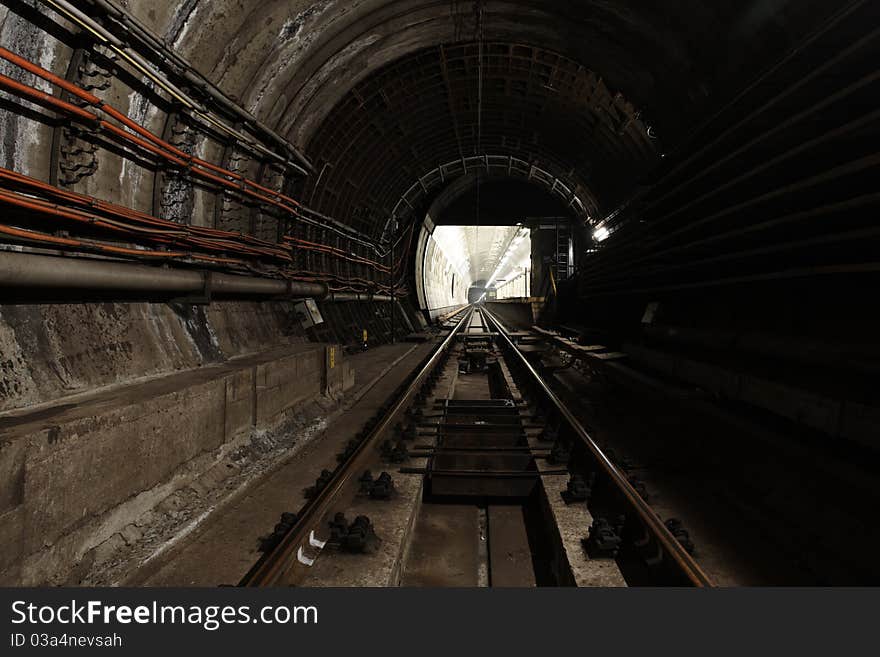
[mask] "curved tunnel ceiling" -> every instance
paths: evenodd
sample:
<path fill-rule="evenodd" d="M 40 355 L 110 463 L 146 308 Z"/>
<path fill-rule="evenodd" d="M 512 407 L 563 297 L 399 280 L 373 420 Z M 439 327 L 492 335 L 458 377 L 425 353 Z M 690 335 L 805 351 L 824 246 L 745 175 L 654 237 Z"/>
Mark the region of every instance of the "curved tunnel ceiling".
<path fill-rule="evenodd" d="M 570 59 L 543 49 L 507 43 L 467 44 L 431 48 L 395 61 L 355 87 L 328 116 L 305 150 L 323 175 L 306 189 L 306 197 L 324 214 L 353 218 L 365 232 L 393 212 L 405 190 L 444 163 L 483 158 L 489 171 L 489 157 L 513 168 L 513 159 L 547 173 L 554 185 L 567 187 L 591 212 L 599 208 L 598 195 L 641 173 L 656 161 L 656 148 L 636 110 L 626 99 L 608 89 L 601 77 Z"/>
<path fill-rule="evenodd" d="M 50 1 L 1 2 L 24 19 L 5 19 L 3 28 L 17 51 L 61 76 L 81 82 L 158 134 L 278 189 L 286 189 L 317 210 L 374 238 L 382 236 L 390 217 L 424 209 L 457 179 L 470 176 L 512 178 L 542 187 L 584 221 L 611 211 L 655 164 L 660 154 L 682 142 L 696 124 L 757 71 L 782 55 L 830 11 L 828 0 L 697 1 L 652 6 L 635 0 L 540 1 L 536 0 L 253 0 L 130 0 L 124 6 L 164 43 L 313 161 L 314 172 L 298 180 L 270 170 L 259 158 L 244 156 L 220 140 L 190 135 L 175 125 L 175 106 L 148 81 L 121 66 L 116 76 L 112 57 L 76 62 L 88 45 L 78 26 L 57 18 Z M 89 169 L 71 184 L 77 190 L 177 221 L 253 232 L 253 212 L 244 205 L 231 203 L 216 191 L 189 190 L 187 180 L 163 175 L 162 168 L 101 149 L 88 153 Z M 12 117 L 5 157 L 22 173 L 50 181 L 59 177 L 51 123 L 31 131 Z M 84 0 L 82 7 L 99 18 L 105 3 Z M 266 222 L 265 238 L 276 239 L 282 233 Z"/>
<path fill-rule="evenodd" d="M 587 215 L 618 200 L 652 164 L 659 147 L 672 147 L 691 131 L 697 120 L 754 74 L 754 67 L 779 57 L 829 10 L 821 1 L 795 2 L 779 0 L 705 2 L 695 0 L 652 6 L 632 0 L 574 2 L 391 0 L 320 1 L 276 0 L 247 6 L 238 2 L 181 1 L 164 27 L 196 65 L 316 161 L 316 172 L 302 186 L 304 200 L 313 200 L 317 208 L 376 237 L 407 191 L 433 170 L 465 157 L 516 158 L 537 166 L 580 198 Z M 484 44 L 484 136 L 476 144 L 477 64 L 477 6 L 481 7 Z M 131 2 L 131 9 L 147 21 L 163 23 L 162 12 L 146 3 Z M 660 141 L 647 138 L 648 126 Z"/>

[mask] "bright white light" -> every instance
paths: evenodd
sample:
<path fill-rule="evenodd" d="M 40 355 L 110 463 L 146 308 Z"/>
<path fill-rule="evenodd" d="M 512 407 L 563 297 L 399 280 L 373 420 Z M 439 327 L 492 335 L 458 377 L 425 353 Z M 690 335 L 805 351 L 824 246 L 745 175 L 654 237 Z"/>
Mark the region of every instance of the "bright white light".
<path fill-rule="evenodd" d="M 610 234 L 607 228 L 603 226 L 596 229 L 593 233 L 593 237 L 596 242 L 601 242 L 608 238 Z"/>
<path fill-rule="evenodd" d="M 466 244 L 462 226 L 438 226 L 435 230 L 432 236 L 433 240 L 445 257 L 446 261 L 451 264 L 462 278 L 469 278 L 470 274 L 469 259 L 469 254 L 466 249 L 462 249 L 462 244 Z"/>
<path fill-rule="evenodd" d="M 513 256 L 515 252 L 524 239 L 530 235 L 529 229 L 525 228 L 519 228 L 513 239 L 511 240 L 507 249 L 500 260 L 494 272 L 486 284 L 487 289 L 491 287 L 497 280 L 498 276 L 505 272 L 507 268 L 508 262 Z"/>

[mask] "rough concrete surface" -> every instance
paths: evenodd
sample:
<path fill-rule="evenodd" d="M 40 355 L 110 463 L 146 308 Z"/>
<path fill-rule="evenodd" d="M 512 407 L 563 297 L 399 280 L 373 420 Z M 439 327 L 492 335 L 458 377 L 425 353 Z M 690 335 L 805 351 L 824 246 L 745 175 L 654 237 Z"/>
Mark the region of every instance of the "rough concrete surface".
<path fill-rule="evenodd" d="M 313 484 L 322 470 L 336 467 L 336 455 L 348 441 L 378 409 L 392 391 L 425 355 L 430 345 L 399 344 L 382 347 L 352 357 L 357 380 L 343 404 L 324 416 L 326 421 L 310 441 L 299 444 L 248 486 L 242 487 L 224 501 L 222 511 L 209 515 L 187 536 L 180 539 L 169 549 L 145 562 L 126 579 L 127 584 L 158 586 L 174 585 L 207 586 L 237 583 L 259 558 L 259 537 L 269 534 L 283 512 L 295 512 L 305 504 L 304 489 Z M 197 518 L 199 511 L 192 510 L 188 516 Z"/>
<path fill-rule="evenodd" d="M 354 383 L 349 364 L 339 355 L 334 370 L 327 369 L 326 345 L 299 344 L 217 365 L 152 379 L 63 400 L 39 409 L 8 413 L 0 419 L 0 469 L 10 475 L 0 483 L 1 512 L 7 517 L 9 532 L 3 553 L 3 581 L 22 584 L 63 583 L 90 569 L 92 561 L 104 559 L 121 539 L 115 535 L 180 489 L 200 481 L 205 489 L 226 470 L 215 468 L 236 453 L 240 462 L 249 443 L 256 453 L 273 444 L 278 435 L 272 433 L 296 407 L 326 392 L 335 396 Z"/>
<path fill-rule="evenodd" d="M 33 406 L 80 392 L 218 363 L 237 357 L 305 341 L 301 328 L 294 322 L 291 303 L 219 302 L 208 307 L 168 304 L 131 303 L 16 305 L 5 305 L 0 308 L 0 411 Z"/>

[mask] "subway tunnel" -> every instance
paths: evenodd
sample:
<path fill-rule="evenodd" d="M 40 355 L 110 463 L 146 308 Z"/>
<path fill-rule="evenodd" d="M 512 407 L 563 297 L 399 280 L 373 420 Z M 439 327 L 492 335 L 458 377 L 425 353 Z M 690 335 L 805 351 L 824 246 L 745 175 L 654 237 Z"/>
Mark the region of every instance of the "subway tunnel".
<path fill-rule="evenodd" d="M 880 267 L 877 210 L 880 14 L 874 2 L 684 0 L 680 2 L 488 0 L 0 0 L 0 583 L 13 586 L 306 584 L 315 586 L 792 585 L 877 584 L 880 400 L 874 378 L 880 365 L 876 292 Z M 518 443 L 442 443 L 463 426 L 500 428 L 513 407 Z"/>

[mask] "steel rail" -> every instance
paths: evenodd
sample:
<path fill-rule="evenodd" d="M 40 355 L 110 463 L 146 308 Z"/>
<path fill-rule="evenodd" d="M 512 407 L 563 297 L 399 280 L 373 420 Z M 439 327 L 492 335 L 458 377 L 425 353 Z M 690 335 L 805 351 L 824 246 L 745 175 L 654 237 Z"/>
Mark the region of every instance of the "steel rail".
<path fill-rule="evenodd" d="M 393 405 L 364 439 L 352 455 L 339 468 L 332 481 L 313 498 L 300 513 L 297 521 L 275 549 L 265 555 L 245 576 L 239 585 L 245 587 L 279 586 L 283 577 L 298 564 L 297 555 L 299 549 L 309 544 L 310 537 L 331 510 L 336 499 L 348 485 L 357 481 L 357 476 L 375 454 L 370 448 L 392 426 L 398 416 L 414 398 L 424 381 L 439 363 L 442 357 L 452 344 L 456 336 L 467 323 L 473 312 L 472 305 L 458 311 L 464 314 L 455 326 L 422 367 Z"/>
<path fill-rule="evenodd" d="M 549 387 L 516 346 L 499 320 L 489 311 L 484 308 L 483 313 L 495 327 L 499 335 L 529 373 L 544 394 L 589 450 L 646 527 L 658 541 L 667 555 L 672 559 L 691 583 L 697 587 L 710 587 L 715 586 L 708 576 L 673 536 L 651 508 L 635 490 L 620 470 L 616 467 L 592 438 L 577 418 Z"/>

